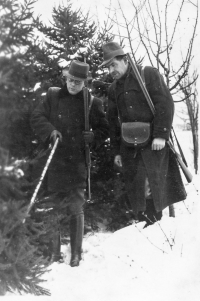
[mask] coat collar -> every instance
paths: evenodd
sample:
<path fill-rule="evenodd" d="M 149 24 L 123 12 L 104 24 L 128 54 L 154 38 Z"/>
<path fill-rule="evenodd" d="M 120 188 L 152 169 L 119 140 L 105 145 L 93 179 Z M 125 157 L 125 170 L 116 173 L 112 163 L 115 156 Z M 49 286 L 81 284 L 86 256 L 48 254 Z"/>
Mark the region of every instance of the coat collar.
<path fill-rule="evenodd" d="M 65 97 L 74 97 L 78 99 L 82 99 L 83 101 L 83 91 L 81 91 L 75 95 L 70 94 L 68 90 L 66 84 L 64 87 L 60 89 L 59 94 L 59 96 L 60 98 Z"/>

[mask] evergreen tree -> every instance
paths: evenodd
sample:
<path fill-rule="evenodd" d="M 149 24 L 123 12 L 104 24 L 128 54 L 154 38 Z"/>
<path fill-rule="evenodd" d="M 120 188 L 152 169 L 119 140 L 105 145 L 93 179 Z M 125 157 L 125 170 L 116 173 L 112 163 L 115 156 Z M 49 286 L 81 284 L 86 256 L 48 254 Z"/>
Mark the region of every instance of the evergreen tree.
<path fill-rule="evenodd" d="M 37 295 L 48 294 L 50 293 L 39 285 L 44 281 L 40 277 L 47 271 L 48 263 L 38 245 L 41 237 L 44 233 L 44 228 L 43 223 L 39 222 L 32 218 L 28 217 L 26 219 L 26 206 L 29 201 L 30 195 L 28 192 L 29 185 L 23 175 L 23 171 L 16 163 L 12 162 L 7 167 L 8 159 L 7 157 L 1 155 L 6 153 L 1 148 L 0 157 L 1 164 L 0 169 L 0 243 L 0 295 L 3 295 L 7 292 L 16 292 L 14 291 L 29 293 Z"/>
<path fill-rule="evenodd" d="M 0 36 L 0 65 L 1 69 L 0 78 L 0 117 L 1 121 L 0 130 L 0 137 L 1 145 L 10 151 L 11 155 L 22 157 L 28 154 L 30 150 L 31 130 L 29 124 L 29 117 L 32 105 L 32 101 L 34 97 L 33 89 L 36 82 L 33 65 L 31 49 L 32 42 L 34 31 L 34 21 L 32 17 L 32 7 L 36 0 L 26 0 L 20 4 L 19 1 L 13 0 L 0 0 L 0 25 L 1 29 Z"/>
<path fill-rule="evenodd" d="M 102 57 L 102 51 L 101 47 L 102 41 L 107 41 L 111 38 L 106 34 L 108 33 L 102 34 L 98 32 L 95 22 L 90 20 L 89 12 L 84 15 L 81 8 L 74 10 L 73 9 L 71 1 L 67 1 L 67 6 L 59 5 L 58 8 L 54 7 L 52 15 L 54 19 L 50 25 L 44 25 L 38 17 L 37 22 L 37 30 L 43 35 L 42 40 L 38 45 L 38 49 L 43 51 L 35 51 L 35 59 L 40 65 L 41 86 L 47 89 L 49 85 L 61 86 L 62 84 L 60 77 L 62 68 L 68 65 L 72 59 L 77 59 L 81 61 L 85 61 L 90 65 L 90 69 L 93 79 L 98 75 L 96 73 Z"/>
<path fill-rule="evenodd" d="M 35 1 L 25 1 L 21 3 L 14 0 L 0 0 L 0 25 L 1 29 L 0 36 L 0 65 L 1 69 L 0 76 L 0 138 L 1 144 L 4 148 L 0 147 L 0 254 L 0 294 L 2 295 L 9 291 L 29 292 L 37 295 L 49 293 L 39 285 L 42 281 L 39 277 L 45 272 L 47 265 L 47 261 L 43 257 L 42 250 L 39 249 L 39 241 L 44 232 L 44 226 L 32 218 L 28 218 L 24 224 L 26 206 L 30 198 L 28 183 L 22 175 L 22 171 L 15 165 L 15 159 L 7 167 L 10 155 L 19 158 L 23 157 L 30 152 L 31 140 L 31 130 L 29 124 L 29 117 L 34 97 L 34 93 L 33 89 L 37 81 L 32 59 L 32 40 L 34 33 L 34 21 L 32 17 L 32 7 Z"/>

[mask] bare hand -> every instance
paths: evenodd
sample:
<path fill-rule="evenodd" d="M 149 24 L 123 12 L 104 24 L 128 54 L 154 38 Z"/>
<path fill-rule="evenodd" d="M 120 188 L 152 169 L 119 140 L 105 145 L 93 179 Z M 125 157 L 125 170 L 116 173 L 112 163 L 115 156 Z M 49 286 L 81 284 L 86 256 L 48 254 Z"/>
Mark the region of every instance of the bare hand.
<path fill-rule="evenodd" d="M 165 144 L 166 140 L 162 138 L 154 138 L 153 140 L 151 149 L 154 150 L 162 150 L 165 146 Z"/>
<path fill-rule="evenodd" d="M 52 132 L 50 136 L 50 139 L 53 143 L 53 145 L 58 137 L 59 139 L 62 143 L 62 135 L 59 131 L 56 130 L 52 131 Z"/>
<path fill-rule="evenodd" d="M 114 159 L 114 165 L 115 163 L 118 167 L 122 167 L 122 162 L 121 155 L 116 155 Z"/>

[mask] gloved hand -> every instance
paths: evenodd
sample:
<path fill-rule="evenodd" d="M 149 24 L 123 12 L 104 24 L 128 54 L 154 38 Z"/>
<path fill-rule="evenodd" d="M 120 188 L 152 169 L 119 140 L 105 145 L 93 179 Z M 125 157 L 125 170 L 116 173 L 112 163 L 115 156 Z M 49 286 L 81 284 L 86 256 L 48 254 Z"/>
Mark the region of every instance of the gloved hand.
<path fill-rule="evenodd" d="M 94 138 L 94 133 L 91 131 L 83 131 L 83 136 L 85 143 L 92 143 Z"/>
<path fill-rule="evenodd" d="M 54 144 L 57 138 L 58 137 L 61 143 L 62 141 L 62 135 L 59 131 L 55 130 L 53 130 L 50 136 L 50 139 L 53 144 Z"/>

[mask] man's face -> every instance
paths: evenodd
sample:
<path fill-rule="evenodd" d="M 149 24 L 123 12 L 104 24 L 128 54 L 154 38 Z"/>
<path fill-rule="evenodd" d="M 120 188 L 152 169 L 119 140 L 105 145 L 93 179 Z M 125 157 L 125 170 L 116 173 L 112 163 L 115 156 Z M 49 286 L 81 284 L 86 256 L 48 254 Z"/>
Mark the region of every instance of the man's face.
<path fill-rule="evenodd" d="M 114 79 L 120 79 L 126 72 L 128 67 L 128 63 L 122 59 L 123 60 L 117 60 L 115 57 L 108 66 L 107 64 L 107 67 L 109 71 L 109 72 Z"/>
<path fill-rule="evenodd" d="M 67 77 L 66 82 L 67 88 L 70 94 L 75 95 L 81 91 L 84 85 L 84 81 L 71 79 L 70 77 Z"/>

